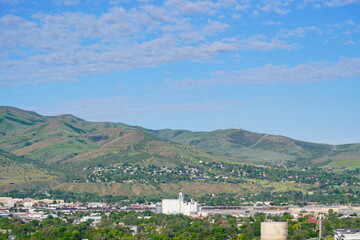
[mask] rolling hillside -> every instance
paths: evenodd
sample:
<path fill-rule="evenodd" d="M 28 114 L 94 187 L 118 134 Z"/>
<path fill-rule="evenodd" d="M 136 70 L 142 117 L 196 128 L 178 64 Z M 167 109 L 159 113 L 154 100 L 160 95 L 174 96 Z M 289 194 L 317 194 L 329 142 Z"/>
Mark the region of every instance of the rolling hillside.
<path fill-rule="evenodd" d="M 234 161 L 237 159 L 217 157 L 199 150 L 193 147 L 178 143 L 166 141 L 138 127 L 134 127 L 119 123 L 111 123 L 107 122 L 97 123 L 86 121 L 71 115 L 64 115 L 48 117 L 42 116 L 35 113 L 10 107 L 0 107 L 0 112 L 3 120 L 1 129 L 11 129 L 11 131 L 3 131 L 3 135 L 0 139 L 0 148 L 4 150 L 20 156 L 26 156 L 33 159 L 58 169 L 63 169 L 71 166 L 72 172 L 88 166 L 93 166 L 99 164 L 113 164 L 127 162 L 146 165 L 151 164 L 158 166 L 176 166 L 182 164 L 197 164 L 200 160 L 209 161 Z"/>
<path fill-rule="evenodd" d="M 112 162 L 117 158 L 129 160 L 134 159 L 139 162 L 153 163 L 161 165 L 167 164 L 174 165 L 188 161 L 193 163 L 203 158 L 212 161 L 218 160 L 232 162 L 242 162 L 271 165 L 285 164 L 291 166 L 308 166 L 357 167 L 360 157 L 360 144 L 334 145 L 312 143 L 296 140 L 282 136 L 256 133 L 240 129 L 217 130 L 210 132 L 194 132 L 183 130 L 152 130 L 120 123 L 100 122 L 89 122 L 69 114 L 48 117 L 42 116 L 36 113 L 15 108 L 1 106 L 0 111 L 0 148 L 21 156 L 27 156 L 48 163 L 95 161 L 107 159 Z"/>
<path fill-rule="evenodd" d="M 337 145 L 337 146 L 299 141 L 281 136 L 255 133 L 239 129 L 218 130 L 210 132 L 194 132 L 182 130 L 152 130 L 120 123 L 100 122 L 90 122 L 68 114 L 48 117 L 32 112 L 10 107 L 0 107 L 0 175 L 0 191 L 35 189 L 57 189 L 62 191 L 89 192 L 105 195 L 151 195 L 172 194 L 181 189 L 193 194 L 202 194 L 225 193 L 244 194 L 244 188 L 249 193 L 259 191 L 263 192 L 293 190 L 306 192 L 319 187 L 315 183 L 324 176 L 332 175 L 323 170 L 312 173 L 320 175 L 317 181 L 311 178 L 312 184 L 293 184 L 292 174 L 276 177 L 272 180 L 265 172 L 277 171 L 281 175 L 287 169 L 292 169 L 301 175 L 303 167 L 327 166 L 333 168 L 343 168 L 354 169 L 359 166 L 360 144 Z M 336 177 L 333 184 L 340 184 L 347 181 L 355 184 L 358 179 L 336 180 L 342 178 Z M 358 172 L 351 172 L 356 177 Z"/>
<path fill-rule="evenodd" d="M 182 130 L 172 130 L 167 129 L 163 130 L 152 131 L 154 135 L 164 139 L 189 145 L 200 149 L 207 152 L 239 158 L 242 162 L 248 162 L 260 164 L 285 164 L 293 166 L 322 166 L 334 164 L 337 166 L 342 166 L 341 161 L 353 162 L 356 166 L 360 165 L 355 163 L 360 160 L 360 144 L 334 145 L 313 143 L 295 140 L 287 137 L 255 133 L 240 129 L 236 129 L 218 130 L 210 132 L 194 132 Z"/>
<path fill-rule="evenodd" d="M 38 188 L 38 187 L 45 188 L 53 187 L 57 185 L 61 180 L 61 174 L 56 171 L 51 171 L 36 164 L 35 165 L 33 160 L 26 158 L 17 156 L 7 152 L 0 150 L 0 192 L 7 192 L 13 190 L 20 190 Z"/>

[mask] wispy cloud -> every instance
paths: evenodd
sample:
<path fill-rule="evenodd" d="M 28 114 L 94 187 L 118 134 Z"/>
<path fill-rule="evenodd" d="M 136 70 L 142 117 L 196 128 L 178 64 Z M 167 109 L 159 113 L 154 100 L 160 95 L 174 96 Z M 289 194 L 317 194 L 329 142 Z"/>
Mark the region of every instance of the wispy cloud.
<path fill-rule="evenodd" d="M 82 13 L 65 13 L 61 15 L 52 15 L 38 14 L 33 16 L 31 20 L 26 20 L 20 17 L 12 15 L 6 15 L 0 19 L 0 30 L 2 34 L 0 41 L 0 47 L 8 58 L 1 61 L 0 72 L 1 76 L 0 85 L 5 86 L 46 81 L 54 81 L 73 80 L 84 74 L 116 72 L 136 68 L 149 67 L 164 63 L 178 61 L 187 59 L 192 60 L 209 58 L 223 52 L 235 50 L 238 43 L 214 36 L 211 40 L 193 37 L 190 45 L 186 38 L 195 35 L 199 36 L 216 35 L 217 32 L 226 30 L 229 25 L 216 21 L 208 21 L 205 25 L 195 27 L 188 22 L 186 18 L 184 22 L 168 13 L 160 14 L 156 13 L 157 8 L 133 9 L 126 10 L 118 6 L 98 17 Z"/>
<path fill-rule="evenodd" d="M 291 0 L 274 0 L 270 1 L 259 1 L 262 2 L 258 5 L 258 9 L 261 11 L 266 12 L 275 12 L 279 14 L 285 14 L 289 13 L 291 8 L 290 9 L 291 4 L 295 1 Z"/>
<path fill-rule="evenodd" d="M 335 80 L 339 80 L 356 78 L 360 78 L 360 58 L 344 58 L 335 63 L 313 62 L 293 66 L 283 65 L 275 65 L 269 64 L 265 66 L 237 71 L 232 72 L 224 71 L 220 71 L 212 73 L 212 77 L 208 79 L 194 79 L 186 78 L 182 80 L 175 80 L 167 79 L 163 81 L 163 85 L 177 89 L 188 89 L 220 84 L 266 84 L 282 82 L 285 83 L 296 83 L 317 82 Z"/>
<path fill-rule="evenodd" d="M 295 43 L 289 43 L 283 40 L 282 40 L 275 38 L 269 38 L 268 36 L 264 35 L 254 35 L 249 38 L 241 40 L 240 41 L 240 49 L 245 50 L 263 50 L 265 51 L 277 49 L 281 49 L 290 50 L 295 49 L 299 46 Z"/>
<path fill-rule="evenodd" d="M 121 7 L 116 7 L 99 16 L 76 12 L 69 12 L 58 15 L 36 14 L 29 20 L 13 15 L 6 15 L 0 18 L 0 30 L 2 34 L 0 41 L 0 47 L 5 57 L 0 63 L 0 86 L 12 86 L 27 83 L 33 83 L 49 81 L 72 81 L 83 75 L 126 71 L 131 69 L 158 66 L 159 64 L 187 60 L 195 61 L 206 60 L 225 52 L 235 52 L 241 50 L 253 50 L 294 49 L 295 45 L 279 39 L 269 38 L 263 35 L 258 35 L 241 39 L 237 37 L 223 37 L 220 33 L 228 30 L 231 25 L 217 20 L 209 20 L 196 25 L 191 23 L 197 20 L 192 17 L 178 16 L 178 11 L 197 12 L 198 6 L 204 6 L 215 9 L 232 6 L 232 1 L 223 1 L 215 2 L 207 1 L 187 2 L 182 5 L 175 1 L 167 1 L 164 6 L 155 6 L 147 4 L 137 8 L 125 9 Z"/>
<path fill-rule="evenodd" d="M 291 37 L 304 37 L 309 33 L 314 32 L 320 34 L 322 33 L 321 29 L 317 27 L 313 26 L 307 26 L 305 27 L 297 27 L 299 28 L 289 30 L 285 29 L 281 29 L 280 31 L 280 35 L 284 37 L 290 38 Z"/>
<path fill-rule="evenodd" d="M 235 83 L 260 84 L 276 83 L 277 82 L 294 83 L 317 82 L 323 81 L 347 79 L 360 77 L 360 58 L 344 58 L 336 63 L 314 62 L 296 65 L 292 67 L 287 65 L 274 65 L 270 64 L 265 66 L 231 73 L 224 73 L 223 76 L 225 80 L 215 80 L 215 82 L 228 84 Z"/>
<path fill-rule="evenodd" d="M 346 20 L 348 21 L 344 21 L 334 24 L 328 24 L 322 28 L 326 29 L 325 30 L 324 33 L 328 36 L 329 36 L 331 40 L 339 42 L 342 44 L 347 43 L 357 43 L 359 42 L 360 32 L 360 24 L 357 22 L 353 20 Z"/>
<path fill-rule="evenodd" d="M 73 6 L 82 4 L 81 3 L 81 1 L 79 0 L 54 0 L 55 4 L 60 5 Z"/>
<path fill-rule="evenodd" d="M 309 3 L 314 5 L 314 6 L 319 8 L 324 7 L 335 7 L 344 6 L 346 5 L 360 3 L 360 0 L 304 0 L 305 3 Z"/>
<path fill-rule="evenodd" d="M 172 9 L 178 14 L 190 14 L 188 15 L 203 13 L 213 14 L 214 13 L 219 9 L 230 7 L 234 7 L 236 2 L 237 1 L 218 0 L 220 1 L 199 0 L 200 1 L 178 0 L 167 0 L 165 4 L 165 6 Z"/>
<path fill-rule="evenodd" d="M 241 51 L 252 50 L 262 51 L 279 50 L 291 50 L 299 48 L 299 44 L 289 41 L 290 37 L 302 37 L 311 32 L 321 33 L 317 26 L 300 27 L 290 30 L 283 29 L 277 36 L 252 33 L 239 35 L 238 26 L 229 20 L 234 14 L 272 13 L 287 14 L 294 6 L 295 0 L 254 1 L 248 0 L 220 0 L 216 1 L 204 0 L 191 1 L 187 0 L 168 0 L 160 4 L 154 4 L 150 1 L 141 1 L 141 4 L 126 8 L 122 6 L 116 6 L 98 15 L 79 12 L 66 12 L 59 14 L 50 14 L 38 13 L 26 18 L 10 14 L 2 16 L 0 20 L 0 86 L 10 86 L 50 81 L 72 81 L 84 75 L 120 72 L 132 69 L 158 66 L 165 63 L 172 63 L 180 61 L 211 61 L 212 58 L 224 53 L 231 53 L 241 55 Z M 334 1 L 304 0 L 304 3 L 311 5 L 319 4 L 331 6 L 349 4 L 359 2 L 355 0 Z M 88 3 L 90 1 L 70 0 L 54 0 L 57 4 L 66 5 L 74 5 Z M 348 25 L 348 29 L 343 33 L 350 36 L 360 30 L 358 25 Z M 282 23 L 278 21 L 266 21 L 264 25 L 276 25 Z M 17 3 L 19 0 L 0 0 L 3 3 Z M 351 38 L 340 41 L 349 43 L 357 41 Z M 113 3 L 117 5 L 122 2 Z M 224 17 L 227 13 L 228 18 Z"/>
<path fill-rule="evenodd" d="M 280 25 L 284 24 L 280 21 L 265 21 L 260 24 L 264 25 Z"/>

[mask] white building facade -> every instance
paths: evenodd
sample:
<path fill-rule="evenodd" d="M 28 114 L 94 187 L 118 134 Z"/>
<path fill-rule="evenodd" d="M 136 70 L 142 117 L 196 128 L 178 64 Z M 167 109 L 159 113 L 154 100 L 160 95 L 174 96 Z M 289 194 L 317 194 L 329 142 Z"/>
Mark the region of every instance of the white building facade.
<path fill-rule="evenodd" d="M 286 222 L 262 222 L 261 225 L 261 240 L 287 240 L 288 232 L 288 223 Z"/>
<path fill-rule="evenodd" d="M 167 214 L 182 214 L 188 216 L 192 215 L 196 215 L 200 208 L 200 207 L 196 201 L 195 203 L 193 199 L 192 198 L 191 202 L 184 202 L 182 193 L 179 193 L 179 198 L 177 199 L 163 199 L 162 202 L 162 213 Z"/>
<path fill-rule="evenodd" d="M 334 231 L 334 240 L 360 240 L 360 229 L 339 229 Z"/>

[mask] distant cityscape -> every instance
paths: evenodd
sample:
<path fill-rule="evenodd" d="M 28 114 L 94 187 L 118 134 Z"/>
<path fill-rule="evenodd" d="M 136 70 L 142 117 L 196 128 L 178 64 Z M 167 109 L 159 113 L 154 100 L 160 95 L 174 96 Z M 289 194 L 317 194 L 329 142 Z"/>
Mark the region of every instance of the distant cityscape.
<path fill-rule="evenodd" d="M 202 206 L 193 200 L 186 202 L 181 191 L 177 199 L 162 199 L 162 201 L 149 204 L 130 204 L 127 206 L 122 206 L 100 202 L 66 202 L 61 199 L 38 199 L 24 198 L 0 197 L 0 219 L 19 219 L 25 223 L 38 222 L 42 222 L 50 218 L 55 218 L 65 222 L 69 222 L 69 216 L 73 216 L 71 223 L 77 225 L 83 223 L 89 223 L 92 227 L 96 228 L 100 226 L 104 216 L 108 216 L 113 213 L 138 213 L 137 217 L 143 219 L 149 219 L 153 216 L 158 214 L 183 215 L 193 219 L 208 219 L 214 222 L 214 217 L 217 216 L 217 221 L 222 221 L 227 222 L 229 217 L 236 219 L 236 226 L 240 229 L 245 224 L 244 220 L 256 217 L 263 216 L 264 222 L 261 222 L 261 240 L 269 240 L 273 239 L 282 240 L 288 239 L 288 222 L 279 222 L 280 217 L 289 216 L 288 220 L 299 222 L 303 222 L 305 215 L 307 224 L 313 224 L 318 230 L 318 235 L 321 228 L 321 222 L 325 216 L 330 217 L 333 215 L 339 216 L 344 219 L 353 218 L 359 221 L 360 209 L 360 205 L 332 205 L 330 206 L 311 203 L 305 206 L 273 206 L 269 204 L 272 202 L 255 202 L 240 206 Z M 360 233 L 360 229 L 333 229 L 334 240 L 359 239 Z M 139 234 L 138 225 L 130 225 L 119 221 L 120 226 L 128 228 L 132 236 Z M 2 228 L 0 234 L 8 234 L 9 239 L 16 239 L 11 228 Z M 266 220 L 267 217 L 271 218 Z"/>
<path fill-rule="evenodd" d="M 360 0 L 73 0 L 0 0 L 0 240 L 360 240 Z"/>

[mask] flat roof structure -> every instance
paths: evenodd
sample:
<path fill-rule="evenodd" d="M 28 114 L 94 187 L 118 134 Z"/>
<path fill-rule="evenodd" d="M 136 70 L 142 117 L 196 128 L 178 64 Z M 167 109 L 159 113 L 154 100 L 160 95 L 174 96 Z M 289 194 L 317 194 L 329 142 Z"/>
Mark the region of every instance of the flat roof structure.
<path fill-rule="evenodd" d="M 334 230 L 334 240 L 360 240 L 360 229 L 336 229 L 338 230 Z"/>

